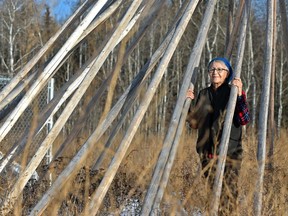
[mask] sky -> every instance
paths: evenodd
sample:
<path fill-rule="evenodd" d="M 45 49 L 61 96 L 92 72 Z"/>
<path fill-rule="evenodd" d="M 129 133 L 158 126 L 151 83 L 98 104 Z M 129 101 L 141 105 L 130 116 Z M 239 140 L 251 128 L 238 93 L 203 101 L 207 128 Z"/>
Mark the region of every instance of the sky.
<path fill-rule="evenodd" d="M 73 11 L 73 7 L 77 1 L 78 0 L 47 0 L 47 2 L 51 7 L 53 16 L 57 19 L 56 20 L 60 21 L 60 22 L 65 20 L 70 16 Z"/>

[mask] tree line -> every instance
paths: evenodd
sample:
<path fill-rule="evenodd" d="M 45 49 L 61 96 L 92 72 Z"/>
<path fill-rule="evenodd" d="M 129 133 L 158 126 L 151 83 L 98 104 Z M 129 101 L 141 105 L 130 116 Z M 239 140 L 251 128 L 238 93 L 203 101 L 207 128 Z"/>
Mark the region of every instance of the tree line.
<path fill-rule="evenodd" d="M 12 78 L 26 64 L 60 27 L 62 23 L 56 20 L 52 15 L 50 7 L 43 1 L 27 0 L 1 0 L 0 19 L 0 76 Z M 198 30 L 202 20 L 206 1 L 202 1 L 197 5 L 196 13 L 192 18 L 179 46 L 174 54 L 165 74 L 160 87 L 142 123 L 141 129 L 147 133 L 164 132 L 172 114 L 182 81 L 188 58 L 196 38 Z M 248 30 L 246 50 L 241 75 L 252 115 L 252 121 L 249 127 L 256 128 L 261 90 L 262 79 L 265 79 L 263 72 L 265 19 L 265 4 L 260 1 L 256 1 L 252 8 L 250 21 Z M 122 67 L 114 90 L 113 101 L 120 97 L 123 92 L 161 43 L 174 19 L 176 11 L 181 7 L 184 1 L 169 1 L 163 13 L 157 16 L 141 41 L 131 53 Z M 209 31 L 204 52 L 202 53 L 198 76 L 195 88 L 196 92 L 208 84 L 207 62 L 215 56 L 223 56 L 227 45 L 227 21 L 229 17 L 235 22 L 237 9 L 241 1 L 227 1 L 218 1 L 214 14 L 211 27 Z M 125 9 L 129 5 L 129 1 L 125 1 L 121 7 L 116 11 L 114 16 L 104 22 L 74 49 L 69 58 L 59 69 L 55 75 L 56 91 L 68 81 L 85 63 L 94 53 L 101 51 L 101 42 L 108 39 L 110 31 L 117 25 L 117 21 Z M 286 65 L 286 54 L 283 46 L 285 39 L 281 33 L 280 16 L 277 16 L 277 43 L 275 68 L 274 113 L 274 121 L 278 131 L 287 127 L 288 119 L 287 102 L 284 96 L 287 91 L 287 77 L 284 72 Z M 99 87 L 113 69 L 119 57 L 116 49 L 110 55 L 101 69 L 101 73 L 93 80 L 94 86 L 87 91 L 87 95 Z M 44 66 L 65 41 L 65 35 L 50 50 L 49 52 L 33 70 L 37 70 L 41 73 Z M 89 115 L 93 116 L 87 124 L 87 129 L 94 128 L 102 113 L 106 98 L 102 98 L 101 105 Z M 232 65 L 235 65 L 236 54 L 234 45 L 231 58 Z M 81 22 L 81 18 L 69 27 L 71 31 Z M 79 1 L 74 6 L 75 10 L 83 1 Z M 131 43 L 133 35 L 127 43 Z"/>

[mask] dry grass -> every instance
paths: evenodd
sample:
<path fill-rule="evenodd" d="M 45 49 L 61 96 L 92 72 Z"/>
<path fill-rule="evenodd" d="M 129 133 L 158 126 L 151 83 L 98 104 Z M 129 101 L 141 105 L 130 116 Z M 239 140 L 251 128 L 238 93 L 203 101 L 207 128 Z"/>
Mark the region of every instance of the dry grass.
<path fill-rule="evenodd" d="M 142 134 L 137 134 L 131 145 L 127 154 L 106 196 L 98 215 L 120 215 L 121 211 L 126 207 L 126 211 L 133 203 L 136 213 L 140 211 L 150 181 L 152 176 L 152 171 L 157 161 L 158 157 L 163 141 L 163 137 L 155 136 L 146 137 Z M 201 169 L 198 156 L 195 150 L 195 133 L 184 132 L 182 138 L 162 203 L 160 215 L 171 215 L 173 212 L 182 215 L 184 211 L 189 215 L 200 211 L 204 214 L 209 215 L 207 212 L 211 195 L 211 181 L 201 175 Z M 239 177 L 233 176 L 229 180 L 227 175 L 224 180 L 223 191 L 221 197 L 221 205 L 219 208 L 219 215 L 253 215 L 253 197 L 257 176 L 257 162 L 256 158 L 257 138 L 253 134 L 249 134 L 244 140 L 244 154 L 241 169 L 239 173 Z M 87 162 L 87 166 L 82 168 L 73 181 L 60 191 L 58 196 L 46 211 L 46 214 L 77 215 L 84 212 L 85 208 L 85 204 L 89 202 L 90 195 L 95 191 L 101 180 L 109 163 L 109 159 L 115 151 L 111 150 L 105 160 L 101 169 L 97 171 L 92 171 L 88 164 L 92 164 L 92 158 Z M 276 140 L 274 158 L 273 156 L 272 166 L 266 166 L 263 205 L 263 215 L 285 215 L 288 211 L 288 170 L 287 157 L 288 147 L 286 131 L 283 131 L 281 139 Z M 13 214 L 27 214 L 30 208 L 33 207 L 49 187 L 46 176 L 41 181 L 36 183 L 33 187 L 26 187 L 23 195 L 23 199 L 17 203 L 19 207 Z M 73 149 L 70 154 L 66 151 L 65 156 L 54 162 L 54 177 L 56 177 L 60 172 L 69 162 L 70 158 L 76 152 L 79 147 Z M 8 180 L 5 189 L 10 187 Z M 23 203 L 22 208 L 18 203 Z M 0 185 L 4 188 L 4 183 Z M 237 197 L 235 192 L 237 187 Z M 117 149 L 114 145 L 113 149 Z"/>

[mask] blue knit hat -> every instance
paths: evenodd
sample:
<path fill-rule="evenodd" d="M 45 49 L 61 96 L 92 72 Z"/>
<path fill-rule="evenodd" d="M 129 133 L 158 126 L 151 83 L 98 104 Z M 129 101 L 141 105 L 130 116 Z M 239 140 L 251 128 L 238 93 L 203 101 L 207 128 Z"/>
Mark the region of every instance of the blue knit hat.
<path fill-rule="evenodd" d="M 228 74 L 227 81 L 230 82 L 232 80 L 233 76 L 233 70 L 230 63 L 226 58 L 222 57 L 215 57 L 217 58 L 213 58 L 208 64 L 208 68 L 210 68 L 210 66 L 213 62 L 218 61 L 220 61 L 224 63 L 228 69 L 229 71 L 229 76 Z"/>

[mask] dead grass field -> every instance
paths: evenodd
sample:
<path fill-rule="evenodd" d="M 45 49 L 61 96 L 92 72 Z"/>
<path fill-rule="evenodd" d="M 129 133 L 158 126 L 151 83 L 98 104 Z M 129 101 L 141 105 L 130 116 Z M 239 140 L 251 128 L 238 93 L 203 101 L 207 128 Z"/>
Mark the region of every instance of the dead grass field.
<path fill-rule="evenodd" d="M 157 161 L 157 157 L 161 149 L 163 137 L 154 136 L 146 137 L 141 134 L 137 134 L 133 141 L 125 158 L 112 183 L 103 203 L 98 215 L 139 215 L 152 174 L 152 171 Z M 199 164 L 199 158 L 195 150 L 195 132 L 189 133 L 186 131 L 183 135 L 181 141 L 163 200 L 159 215 L 184 215 L 184 211 L 188 215 L 209 215 L 208 210 L 209 201 L 211 197 L 211 182 L 201 175 L 201 168 Z M 257 136 L 248 133 L 243 142 L 244 152 L 242 164 L 237 184 L 229 184 L 229 180 L 224 180 L 223 190 L 221 198 L 221 205 L 219 208 L 219 215 L 253 215 L 253 197 L 257 176 L 257 162 L 256 158 L 257 142 Z M 86 166 L 82 168 L 75 179 L 62 190 L 59 191 L 59 195 L 47 209 L 45 215 L 74 215 L 85 214 L 85 204 L 89 202 L 89 197 L 95 190 L 100 182 L 115 151 L 111 150 L 107 155 L 101 170 L 93 171 L 89 168 L 92 163 L 91 157 L 87 162 Z M 283 130 L 280 139 L 276 140 L 274 156 L 272 162 L 272 166 L 266 165 L 263 206 L 263 215 L 287 215 L 288 209 L 288 157 L 286 152 L 288 152 L 288 142 L 287 131 Z M 37 202 L 49 187 L 47 176 L 44 176 L 40 181 L 35 183 L 34 187 L 26 187 L 22 199 L 18 201 L 18 206 L 12 215 L 26 215 L 29 211 Z M 54 180 L 68 163 L 79 147 L 69 147 L 65 154 L 55 160 L 50 170 L 53 174 Z M 4 181 L 2 178 L 1 191 L 1 196 L 5 195 L 5 191 L 13 185 L 13 181 Z M 234 187 L 237 187 L 238 197 L 232 192 Z M 39 170 L 43 172 L 45 170 L 42 166 Z M 97 154 L 97 150 L 92 155 Z"/>

